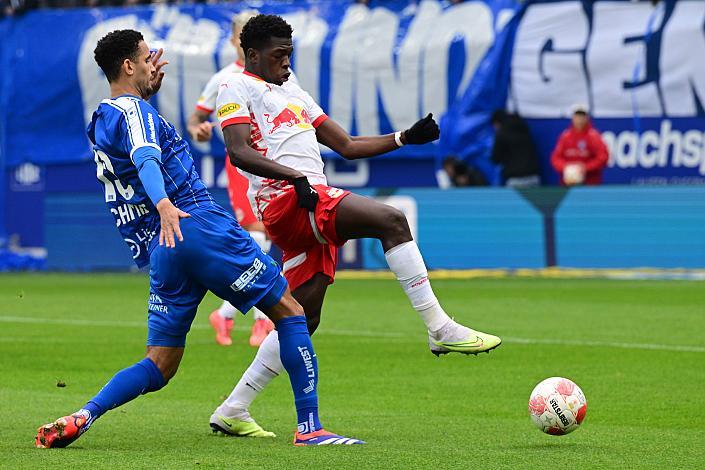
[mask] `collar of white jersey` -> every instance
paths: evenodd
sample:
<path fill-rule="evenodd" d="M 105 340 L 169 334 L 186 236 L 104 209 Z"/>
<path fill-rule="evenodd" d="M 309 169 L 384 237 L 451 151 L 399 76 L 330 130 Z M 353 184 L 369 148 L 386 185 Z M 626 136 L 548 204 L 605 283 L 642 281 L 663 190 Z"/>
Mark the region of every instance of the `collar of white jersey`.
<path fill-rule="evenodd" d="M 243 74 L 260 81 L 265 81 L 263 78 L 246 70 L 243 70 Z"/>

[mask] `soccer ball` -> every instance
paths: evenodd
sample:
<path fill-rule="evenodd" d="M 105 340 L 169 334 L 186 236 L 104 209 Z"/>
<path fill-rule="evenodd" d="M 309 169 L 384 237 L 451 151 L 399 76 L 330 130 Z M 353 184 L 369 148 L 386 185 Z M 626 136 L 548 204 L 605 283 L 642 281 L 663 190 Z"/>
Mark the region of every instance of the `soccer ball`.
<path fill-rule="evenodd" d="M 552 377 L 544 380 L 535 387 L 531 394 L 528 407 L 531 418 L 534 423 L 542 432 L 553 435 L 563 435 L 574 431 L 582 422 L 586 416 L 587 402 L 585 396 L 582 391 L 575 383 L 568 379 L 559 377 Z"/>
<path fill-rule="evenodd" d="M 563 173 L 563 179 L 566 185 L 578 185 L 583 183 L 585 178 L 585 171 L 583 165 L 579 164 L 569 164 L 565 166 Z"/>

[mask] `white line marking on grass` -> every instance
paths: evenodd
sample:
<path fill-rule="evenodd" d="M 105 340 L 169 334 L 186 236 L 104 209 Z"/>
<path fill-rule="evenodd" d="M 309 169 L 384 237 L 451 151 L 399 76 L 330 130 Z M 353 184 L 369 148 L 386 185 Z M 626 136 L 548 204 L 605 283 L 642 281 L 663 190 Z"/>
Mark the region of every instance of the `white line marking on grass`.
<path fill-rule="evenodd" d="M 599 279 L 622 280 L 682 280 L 705 281 L 705 269 L 669 269 L 647 268 L 628 268 L 622 269 L 600 268 L 593 269 L 584 268 L 551 267 L 549 268 L 527 269 L 526 268 L 514 269 L 499 268 L 495 269 L 436 270 L 431 270 L 429 274 L 432 280 L 446 279 L 465 280 L 484 278 L 538 278 L 561 279 Z M 383 279 L 395 279 L 394 274 L 386 270 L 342 270 L 336 273 L 336 279 L 374 280 Z"/>
<path fill-rule="evenodd" d="M 132 321 L 111 321 L 51 318 L 24 317 L 18 316 L 0 316 L 0 323 L 53 324 L 71 326 L 117 327 L 132 328 L 147 328 L 147 321 L 138 322 Z M 320 333 L 341 336 L 371 337 L 388 338 L 403 338 L 408 336 L 401 333 L 348 330 L 338 330 L 324 329 Z M 211 329 L 211 326 L 206 324 L 193 324 L 191 330 L 204 330 Z M 233 329 L 237 331 L 250 331 L 251 326 L 235 326 Z"/>
<path fill-rule="evenodd" d="M 91 320 L 69 319 L 40 318 L 34 317 L 0 316 L 0 322 L 9 323 L 47 324 L 52 324 L 72 326 L 118 327 L 131 328 L 147 328 L 147 321 L 136 322 L 134 321 L 101 321 Z M 190 328 L 199 330 L 204 329 L 210 329 L 210 325 L 195 324 Z M 235 330 L 249 331 L 250 328 L 242 327 L 234 327 Z"/>
<path fill-rule="evenodd" d="M 317 330 L 316 334 L 342 336 L 388 338 L 396 338 L 413 339 L 410 335 L 402 333 L 396 332 L 371 331 L 359 330 L 343 330 L 324 328 L 319 329 L 321 330 Z"/>
<path fill-rule="evenodd" d="M 146 327 L 146 321 L 142 322 L 120 321 L 105 321 L 87 320 L 56 318 L 43 318 L 31 317 L 9 316 L 0 316 L 0 322 L 9 323 L 47 324 L 53 324 L 73 326 L 89 326 L 122 327 Z"/>
<path fill-rule="evenodd" d="M 536 344 L 587 347 L 604 347 L 624 349 L 681 352 L 705 353 L 705 346 L 687 345 L 672 345 L 652 343 L 634 343 L 607 341 L 573 340 L 559 339 L 543 339 L 512 337 L 503 337 L 503 342 L 511 344 L 523 344 L 527 345 Z M 147 327 L 147 322 L 121 321 L 106 321 L 63 319 L 11 316 L 0 316 L 0 323 L 52 324 L 74 326 L 116 327 L 135 328 L 143 328 Z M 402 339 L 410 341 L 419 341 L 412 336 L 397 332 L 390 332 L 362 330 L 340 330 L 324 328 L 318 331 L 317 335 L 324 335 L 397 339 Z M 200 330 L 211 329 L 210 325 L 202 324 L 194 324 L 191 329 Z M 239 331 L 250 331 L 250 326 L 238 326 L 233 329 Z"/>
<path fill-rule="evenodd" d="M 660 351 L 685 352 L 692 352 L 705 353 L 705 347 L 689 345 L 671 345 L 648 343 L 632 343 L 601 341 L 572 340 L 552 339 L 534 339 L 511 337 L 503 337 L 503 341 L 508 343 L 525 344 L 565 345 L 570 346 L 607 347 L 625 349 L 653 350 Z"/>

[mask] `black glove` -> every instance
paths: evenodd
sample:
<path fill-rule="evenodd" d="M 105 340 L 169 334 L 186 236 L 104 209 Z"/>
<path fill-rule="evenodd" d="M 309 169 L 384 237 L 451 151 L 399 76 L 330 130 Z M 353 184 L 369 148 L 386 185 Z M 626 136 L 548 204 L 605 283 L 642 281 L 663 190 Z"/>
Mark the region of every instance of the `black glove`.
<path fill-rule="evenodd" d="M 438 125 L 433 119 L 432 113 L 429 113 L 426 117 L 418 121 L 409 129 L 404 132 L 406 144 L 413 144 L 418 145 L 423 144 L 437 140 L 439 138 L 440 132 Z"/>
<path fill-rule="evenodd" d="M 306 176 L 302 176 L 293 180 L 292 182 L 298 198 L 298 206 L 312 212 L 314 212 L 319 200 L 319 197 L 315 189 L 311 187 Z"/>

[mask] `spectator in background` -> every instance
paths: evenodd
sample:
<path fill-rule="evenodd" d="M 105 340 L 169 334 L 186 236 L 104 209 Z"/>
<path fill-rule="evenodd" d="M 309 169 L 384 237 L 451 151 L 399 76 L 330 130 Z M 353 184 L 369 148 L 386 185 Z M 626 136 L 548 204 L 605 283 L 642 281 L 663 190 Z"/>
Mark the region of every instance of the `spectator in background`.
<path fill-rule="evenodd" d="M 440 186 L 445 186 L 444 189 L 451 186 L 457 187 L 472 186 L 487 186 L 487 181 L 483 174 L 480 171 L 454 156 L 447 156 L 443 162 L 443 169 L 447 177 L 447 183 Z"/>
<path fill-rule="evenodd" d="M 589 117 L 587 107 L 583 105 L 575 105 L 573 109 L 571 126 L 562 133 L 551 156 L 551 164 L 560 176 L 561 185 L 569 186 L 582 184 L 589 185 L 598 185 L 602 183 L 602 172 L 607 164 L 608 158 L 607 148 L 599 132 L 592 127 Z"/>
<path fill-rule="evenodd" d="M 510 114 L 503 110 L 497 110 L 492 114 L 491 121 L 495 131 L 495 138 L 491 158 L 494 163 L 502 166 L 502 179 L 505 186 L 518 187 L 530 187 L 540 185 L 539 168 L 539 160 L 526 123 L 520 116 L 514 113 Z"/>

